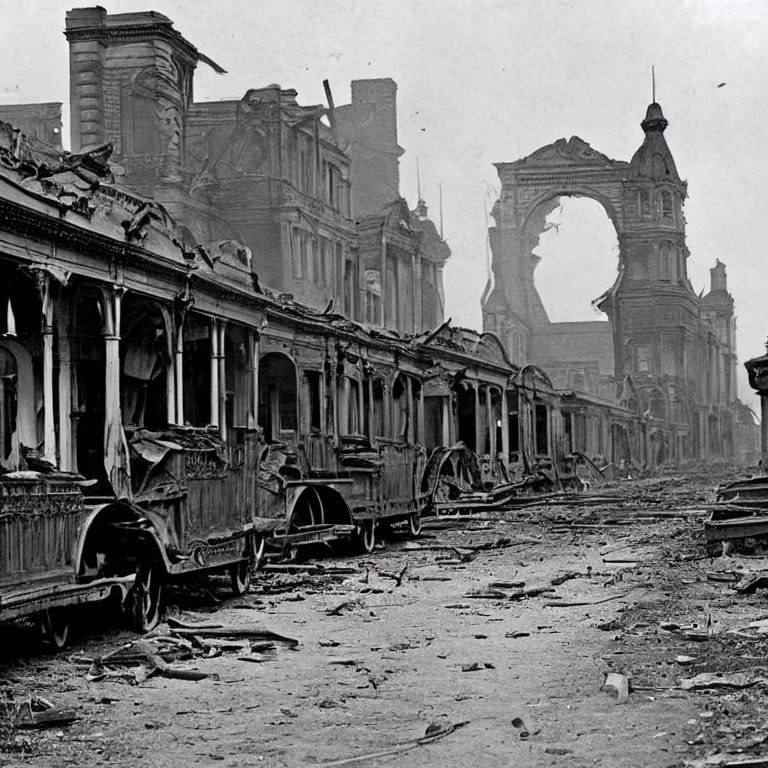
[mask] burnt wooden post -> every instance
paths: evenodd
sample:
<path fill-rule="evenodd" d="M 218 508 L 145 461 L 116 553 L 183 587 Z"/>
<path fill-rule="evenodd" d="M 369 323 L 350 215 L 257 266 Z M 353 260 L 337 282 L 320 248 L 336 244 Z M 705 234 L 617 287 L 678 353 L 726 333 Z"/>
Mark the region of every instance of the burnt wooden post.
<path fill-rule="evenodd" d="M 413 382 L 410 375 L 405 375 L 406 385 L 406 398 L 407 420 L 406 441 L 407 439 L 408 444 L 414 444 L 415 440 L 414 421 L 415 418 L 413 396 Z"/>
<path fill-rule="evenodd" d="M 369 370 L 367 378 L 368 398 L 368 437 L 372 440 L 376 437 L 374 397 L 374 388 L 373 371 Z"/>
<path fill-rule="evenodd" d="M 448 395 L 441 398 L 441 411 L 442 431 L 441 438 L 443 446 L 448 446 L 452 444 L 451 429 L 451 411 L 450 404 L 451 394 L 449 389 Z"/>
<path fill-rule="evenodd" d="M 493 418 L 493 411 L 491 387 L 487 385 L 485 392 L 486 417 L 487 421 L 489 442 L 489 454 L 492 460 L 495 458 L 496 451 L 495 438 L 495 421 Z"/>
<path fill-rule="evenodd" d="M 218 319 L 212 317 L 209 330 L 210 338 L 210 390 L 209 397 L 210 401 L 209 408 L 210 413 L 209 418 L 209 423 L 214 426 L 220 427 L 219 410 L 219 359 L 220 355 L 219 350 L 219 343 L 220 339 Z"/>
<path fill-rule="evenodd" d="M 508 468 L 509 456 L 509 414 L 508 397 L 506 387 L 503 387 L 501 394 L 501 433 L 503 461 L 505 468 Z"/>
<path fill-rule="evenodd" d="M 75 471 L 76 463 L 73 448 L 72 410 L 73 370 L 71 351 L 69 310 L 60 291 L 57 311 L 58 343 L 57 347 L 59 363 L 58 390 L 59 412 L 59 441 L 58 445 L 59 459 L 59 467 L 64 471 Z"/>
<path fill-rule="evenodd" d="M 41 331 L 43 346 L 43 455 L 45 459 L 53 464 L 57 464 L 56 437 L 54 414 L 53 363 L 54 328 L 54 316 L 50 274 L 38 268 L 35 273 L 36 282 L 41 301 Z"/>
<path fill-rule="evenodd" d="M 122 423 L 120 388 L 121 367 L 120 362 L 120 338 L 122 299 L 125 291 L 123 286 L 116 284 L 104 291 L 105 386 L 105 422 L 104 451 L 105 469 L 114 492 L 118 498 L 128 495 L 130 490 L 127 484 L 130 477 L 127 448 Z"/>
<path fill-rule="evenodd" d="M 481 455 L 482 435 L 482 426 L 480 414 L 480 399 L 479 384 L 476 382 L 472 382 L 474 401 L 475 431 L 475 450 L 478 455 Z"/>
<path fill-rule="evenodd" d="M 249 427 L 255 429 L 259 427 L 259 357 L 261 330 L 250 330 L 250 338 L 251 372 L 252 376 L 251 381 L 251 400 L 249 417 L 248 422 Z"/>
<path fill-rule="evenodd" d="M 220 430 L 222 439 L 226 440 L 228 435 L 226 413 L 226 325 L 226 321 L 220 320 L 218 324 L 218 353 L 217 366 L 218 388 L 218 401 L 217 405 Z"/>

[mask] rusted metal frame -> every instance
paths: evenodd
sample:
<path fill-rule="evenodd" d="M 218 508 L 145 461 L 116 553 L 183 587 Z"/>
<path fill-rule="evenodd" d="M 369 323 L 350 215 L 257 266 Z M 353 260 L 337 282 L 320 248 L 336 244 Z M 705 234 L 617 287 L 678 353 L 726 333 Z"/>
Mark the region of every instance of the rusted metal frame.
<path fill-rule="evenodd" d="M 749 518 L 709 521 L 705 525 L 705 533 L 707 541 L 722 541 L 763 536 L 768 535 L 768 516 L 749 517 Z"/>
<path fill-rule="evenodd" d="M 82 584 L 58 584 L 52 590 L 50 584 L 31 591 L 27 582 L 17 590 L 5 589 L 0 602 L 0 620 L 5 621 L 29 615 L 31 613 L 49 609 L 105 600 L 117 589 L 124 600 L 135 579 L 133 575 L 103 579 Z"/>

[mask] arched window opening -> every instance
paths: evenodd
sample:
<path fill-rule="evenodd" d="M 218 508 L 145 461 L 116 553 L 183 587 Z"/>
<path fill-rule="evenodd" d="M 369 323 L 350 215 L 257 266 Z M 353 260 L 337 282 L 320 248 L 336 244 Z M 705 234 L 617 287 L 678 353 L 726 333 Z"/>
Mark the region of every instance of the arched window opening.
<path fill-rule="evenodd" d="M 348 415 L 347 421 L 349 434 L 361 434 L 363 430 L 363 426 L 360 421 L 361 397 L 360 382 L 355 379 L 349 378 L 349 384 Z"/>
<path fill-rule="evenodd" d="M 385 436 L 384 399 L 385 385 L 383 379 L 375 378 L 373 384 L 373 423 L 371 436 L 375 437 L 377 436 Z"/>
<path fill-rule="evenodd" d="M 407 390 L 405 382 L 405 377 L 401 375 L 397 377 L 393 385 L 392 392 L 392 437 L 398 440 L 406 441 L 408 436 L 409 420 L 409 407 L 407 395 Z"/>
<path fill-rule="evenodd" d="M 211 404 L 211 351 L 212 347 L 210 319 L 196 314 L 191 314 L 186 317 L 183 332 L 183 362 L 184 416 L 189 425 L 201 427 L 212 423 Z"/>
<path fill-rule="evenodd" d="M 227 324 L 225 335 L 225 342 L 226 416 L 227 428 L 247 428 L 249 421 L 249 415 L 252 403 L 252 377 L 251 373 L 252 363 L 250 351 L 250 339 L 246 329 L 236 325 Z"/>
<path fill-rule="evenodd" d="M 84 285 L 79 291 L 73 326 L 77 375 L 75 419 L 76 423 L 77 468 L 79 472 L 87 477 L 100 480 L 99 487 L 110 488 L 104 469 L 105 375 L 104 311 L 102 303 L 103 297 L 100 291 Z"/>
<path fill-rule="evenodd" d="M 509 444 L 510 453 L 516 452 L 520 450 L 520 429 L 519 406 L 519 396 L 517 390 L 512 390 L 507 393 Z"/>
<path fill-rule="evenodd" d="M 673 220 L 674 216 L 673 203 L 672 195 L 668 190 L 662 191 L 660 196 L 661 204 L 661 218 L 667 220 Z"/>
<path fill-rule="evenodd" d="M 642 189 L 638 191 L 638 214 L 641 219 L 646 219 L 650 218 L 651 211 L 650 200 L 650 190 Z"/>
<path fill-rule="evenodd" d="M 536 402 L 534 408 L 534 420 L 535 448 L 537 456 L 545 456 L 549 454 L 549 444 L 550 440 L 549 427 L 549 409 L 545 403 Z"/>
<path fill-rule="evenodd" d="M 122 305 L 121 352 L 121 403 L 123 423 L 127 426 L 144 427 L 151 429 L 159 429 L 167 424 L 167 373 L 170 361 L 169 339 L 163 316 L 158 305 L 153 301 L 129 293 L 125 298 Z"/>
<path fill-rule="evenodd" d="M 259 361 L 259 379 L 260 383 L 259 404 L 259 422 L 264 430 L 265 440 L 270 443 L 294 436 L 298 425 L 298 407 L 296 381 L 296 369 L 292 360 L 282 353 L 268 353 Z"/>
<path fill-rule="evenodd" d="M 646 343 L 639 343 L 636 348 L 636 369 L 638 373 L 648 373 L 651 368 L 651 352 L 650 345 Z"/>
<path fill-rule="evenodd" d="M 666 417 L 666 406 L 664 396 L 658 389 L 655 389 L 650 392 L 649 399 L 649 406 L 650 412 L 653 417 L 664 421 Z"/>
<path fill-rule="evenodd" d="M 161 151 L 161 139 L 158 121 L 158 106 L 155 96 L 149 88 L 138 83 L 133 83 L 122 90 L 121 98 L 122 126 L 121 142 L 123 155 L 158 155 Z"/>
<path fill-rule="evenodd" d="M 413 377 L 412 382 L 412 391 L 411 414 L 413 414 L 413 442 L 416 444 L 423 444 L 423 435 L 420 434 L 420 424 L 417 415 L 419 412 L 419 405 L 421 398 L 421 382 Z"/>
<path fill-rule="evenodd" d="M 466 444 L 466 446 L 472 450 L 476 450 L 476 396 L 475 391 L 469 382 L 461 382 L 453 388 L 456 394 L 457 406 L 458 439 Z"/>
<path fill-rule="evenodd" d="M 502 449 L 502 403 L 501 392 L 494 387 L 491 391 L 491 428 L 494 434 L 494 445 L 496 454 L 500 453 Z"/>
<path fill-rule="evenodd" d="M 595 200 L 584 197 L 560 197 L 552 211 L 546 217 L 536 245 L 535 233 L 531 232 L 534 257 L 540 257 L 534 272 L 535 286 L 550 322 L 593 321 L 607 321 L 607 316 L 593 305 L 594 300 L 613 283 L 618 269 L 619 244 L 615 228 L 602 205 Z M 553 202 L 544 204 L 550 208 Z M 532 227 L 535 216 L 531 216 Z"/>
<path fill-rule="evenodd" d="M 18 463 L 17 417 L 18 403 L 18 366 L 15 356 L 8 350 L 0 346 L 0 466 L 7 470 L 17 469 Z"/>
<path fill-rule="evenodd" d="M 311 431 L 319 431 L 322 429 L 321 396 L 321 388 L 322 374 L 320 371 L 306 370 L 303 373 L 307 389 L 307 421 L 306 426 Z"/>
<path fill-rule="evenodd" d="M 671 277 L 671 270 L 672 266 L 671 261 L 670 245 L 664 242 L 659 245 L 659 278 L 663 281 L 669 281 Z"/>

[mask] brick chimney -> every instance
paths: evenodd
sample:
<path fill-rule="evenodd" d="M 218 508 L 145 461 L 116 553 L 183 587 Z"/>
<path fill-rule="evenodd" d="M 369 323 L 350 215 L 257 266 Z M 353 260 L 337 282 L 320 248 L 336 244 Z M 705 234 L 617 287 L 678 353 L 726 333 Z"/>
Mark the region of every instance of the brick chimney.
<path fill-rule="evenodd" d="M 390 77 L 351 81 L 352 103 L 336 108 L 336 116 L 341 146 L 345 148 L 351 159 L 351 170 L 353 213 L 357 216 L 381 212 L 384 207 L 400 197 L 399 184 L 399 158 L 404 152 L 398 144 L 396 95 L 398 86 Z"/>
<path fill-rule="evenodd" d="M 105 48 L 92 31 L 103 26 L 107 15 L 103 7 L 97 6 L 89 8 L 78 8 L 68 11 L 66 15 L 66 33 L 70 49 L 70 100 L 71 122 L 71 147 L 73 152 L 77 152 L 86 147 L 106 142 L 105 134 L 103 96 L 103 79 Z"/>
<path fill-rule="evenodd" d="M 115 160 L 125 167 L 126 175 L 123 182 L 149 194 L 157 181 L 178 181 L 182 178 L 184 125 L 192 99 L 192 75 L 198 61 L 204 61 L 220 73 L 224 70 L 199 52 L 175 29 L 170 18 L 153 11 L 109 15 L 100 5 L 88 8 L 77 8 L 67 12 L 65 30 L 70 49 L 70 90 L 72 151 L 78 151 L 88 146 L 109 142 L 113 144 Z"/>
<path fill-rule="evenodd" d="M 711 281 L 711 292 L 721 291 L 727 294 L 727 278 L 725 265 L 717 259 L 714 267 L 710 269 Z"/>

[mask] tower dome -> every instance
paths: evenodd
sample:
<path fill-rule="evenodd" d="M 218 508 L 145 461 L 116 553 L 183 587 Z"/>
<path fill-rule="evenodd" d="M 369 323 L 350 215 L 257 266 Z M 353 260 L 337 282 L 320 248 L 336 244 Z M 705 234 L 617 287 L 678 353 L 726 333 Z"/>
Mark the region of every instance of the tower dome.
<path fill-rule="evenodd" d="M 668 125 L 661 107 L 658 103 L 654 102 L 648 106 L 645 118 L 640 124 L 645 134 L 645 140 L 633 157 L 630 163 L 630 175 L 635 178 L 642 178 L 657 181 L 666 181 L 681 182 L 672 156 L 663 134 Z"/>

